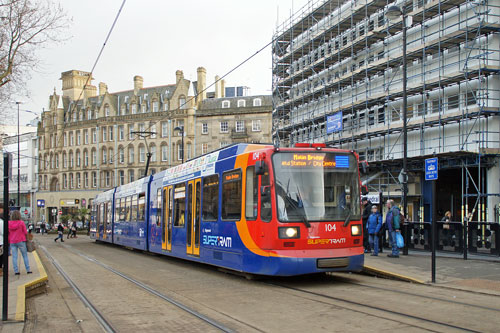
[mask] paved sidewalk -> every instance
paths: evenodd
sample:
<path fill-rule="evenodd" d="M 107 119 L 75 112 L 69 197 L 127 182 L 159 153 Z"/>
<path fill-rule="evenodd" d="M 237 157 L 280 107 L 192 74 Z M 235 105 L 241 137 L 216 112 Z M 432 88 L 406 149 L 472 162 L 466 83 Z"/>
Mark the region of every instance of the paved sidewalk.
<path fill-rule="evenodd" d="M 478 258 L 476 255 L 473 259 L 463 260 L 462 257 L 443 254 L 439 253 L 436 258 L 436 285 L 440 286 L 498 295 L 500 296 L 500 258 L 496 257 L 486 257 Z M 398 258 L 388 258 L 386 252 L 380 254 L 376 257 L 369 254 L 365 254 L 365 271 L 369 273 L 417 283 L 422 283 L 426 284 L 431 283 L 431 254 L 429 253 L 414 251 L 410 251 L 408 256 L 402 255 Z"/>
<path fill-rule="evenodd" d="M 26 302 L 26 298 L 44 288 L 47 281 L 47 275 L 38 255 L 36 251 L 28 253 L 30 268 L 33 274 L 27 275 L 22 257 L 19 252 L 18 260 L 19 259 L 18 265 L 21 275 L 15 275 L 12 263 L 12 256 L 9 256 L 9 276 L 8 299 L 8 322 L 0 322 L 0 332 L 22 332 L 24 326 Z M 0 285 L 3 291 L 3 276 L 0 276 Z"/>

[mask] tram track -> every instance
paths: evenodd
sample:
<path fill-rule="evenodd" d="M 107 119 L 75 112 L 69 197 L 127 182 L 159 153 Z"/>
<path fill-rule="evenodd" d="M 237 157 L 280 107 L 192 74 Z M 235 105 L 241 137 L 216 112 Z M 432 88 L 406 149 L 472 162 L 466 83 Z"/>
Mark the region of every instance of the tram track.
<path fill-rule="evenodd" d="M 332 304 L 328 302 L 324 303 L 327 304 L 338 306 L 348 310 L 379 318 L 396 322 L 406 325 L 425 330 L 435 332 L 442 332 L 442 329 L 431 329 L 422 325 L 413 324 L 407 321 L 390 318 L 376 314 L 367 310 L 375 310 L 376 311 L 407 319 L 411 319 L 417 321 L 439 326 L 441 328 L 446 328 L 466 332 L 476 333 L 483 332 L 476 330 L 459 326 L 444 322 L 413 315 L 407 312 L 403 312 L 389 309 L 372 304 L 366 304 L 350 299 L 328 295 L 313 291 L 295 287 L 280 283 L 272 282 L 262 282 L 262 283 L 300 293 L 320 298 L 348 304 L 355 307 L 367 309 L 366 310 L 362 310 L 351 307 L 339 305 L 338 303 Z M 316 299 L 312 299 L 319 302 L 325 302 Z M 462 304 L 467 306 L 470 304 Z M 436 300 L 442 301 L 437 298 Z"/>

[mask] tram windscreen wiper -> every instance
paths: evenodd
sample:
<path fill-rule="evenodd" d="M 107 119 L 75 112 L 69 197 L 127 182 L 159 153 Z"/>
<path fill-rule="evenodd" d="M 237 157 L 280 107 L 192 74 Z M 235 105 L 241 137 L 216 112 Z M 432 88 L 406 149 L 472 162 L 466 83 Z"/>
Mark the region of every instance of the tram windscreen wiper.
<path fill-rule="evenodd" d="M 348 213 L 343 226 L 346 227 L 347 227 L 350 222 L 351 212 L 351 211 L 348 207 L 347 210 L 348 208 Z"/>
<path fill-rule="evenodd" d="M 311 225 L 307 219 L 307 218 L 304 214 L 302 217 L 302 221 L 308 229 L 309 227 L 310 229 Z"/>

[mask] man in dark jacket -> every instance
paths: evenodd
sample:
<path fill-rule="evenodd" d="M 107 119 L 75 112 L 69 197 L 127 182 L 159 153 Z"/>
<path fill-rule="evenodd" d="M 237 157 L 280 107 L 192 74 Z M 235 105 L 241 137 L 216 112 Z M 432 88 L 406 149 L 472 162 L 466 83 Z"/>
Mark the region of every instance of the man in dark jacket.
<path fill-rule="evenodd" d="M 371 209 L 372 205 L 371 201 L 369 200 L 365 197 L 363 197 L 362 200 L 363 207 L 364 207 L 362 216 L 363 230 L 363 244 L 365 251 L 365 253 L 369 253 L 371 252 L 371 248 L 370 247 L 367 226 L 367 222 L 369 217 L 371 213 Z"/>
<path fill-rule="evenodd" d="M 388 210 L 386 216 L 386 227 L 389 232 L 389 238 L 390 244 L 392 248 L 392 253 L 386 256 L 394 258 L 399 258 L 399 249 L 397 245 L 396 238 L 396 233 L 400 233 L 400 211 L 395 205 L 393 200 L 387 200 L 387 208 Z"/>

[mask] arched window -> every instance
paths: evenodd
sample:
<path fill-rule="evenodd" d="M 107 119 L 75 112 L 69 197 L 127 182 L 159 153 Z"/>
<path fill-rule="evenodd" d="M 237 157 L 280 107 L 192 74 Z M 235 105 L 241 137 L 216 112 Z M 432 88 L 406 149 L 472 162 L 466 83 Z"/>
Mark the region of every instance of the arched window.
<path fill-rule="evenodd" d="M 74 188 L 74 180 L 73 173 L 70 173 L 69 176 L 69 186 L 70 188 Z"/>
<path fill-rule="evenodd" d="M 55 155 L 55 168 L 58 169 L 59 169 L 59 156 L 58 158 L 59 154 L 57 152 Z"/>
<path fill-rule="evenodd" d="M 147 104 L 145 100 L 141 107 L 141 111 L 142 113 L 146 113 L 147 111 Z"/>
<path fill-rule="evenodd" d="M 74 156 L 72 151 L 70 149 L 68 156 L 69 154 L 69 167 L 72 168 L 73 168 L 74 164 Z"/>
<path fill-rule="evenodd" d="M 262 103 L 262 100 L 260 98 L 257 98 L 253 99 L 253 106 L 256 107 L 260 107 Z"/>
<path fill-rule="evenodd" d="M 97 153 L 95 148 L 93 148 L 91 152 L 91 162 L 93 166 L 97 165 Z"/>
<path fill-rule="evenodd" d="M 121 164 L 125 163 L 124 162 L 124 149 L 121 145 L 118 149 L 118 162 Z"/>
<path fill-rule="evenodd" d="M 145 150 L 146 150 L 144 145 L 142 144 L 140 145 L 139 146 L 139 161 L 140 163 L 144 163 L 145 161 Z"/>
<path fill-rule="evenodd" d="M 168 111 L 169 109 L 169 100 L 167 99 L 165 99 L 163 103 L 163 111 Z"/>
<path fill-rule="evenodd" d="M 76 173 L 76 188 L 81 188 L 81 175 L 80 173 Z"/>
<path fill-rule="evenodd" d="M 161 161 L 168 161 L 168 146 L 164 141 L 161 145 Z"/>
<path fill-rule="evenodd" d="M 137 113 L 137 103 L 136 105 L 135 103 L 131 105 L 131 110 L 132 112 L 130 113 L 135 114 Z"/>
<path fill-rule="evenodd" d="M 105 147 L 103 147 L 102 150 L 102 159 L 101 163 L 104 164 L 107 162 L 107 151 Z"/>
<path fill-rule="evenodd" d="M 230 108 L 230 101 L 226 100 L 224 101 L 222 101 L 222 108 Z"/>
<path fill-rule="evenodd" d="M 156 146 L 155 144 L 151 144 L 150 147 L 151 158 L 151 162 L 155 162 L 157 161 L 157 157 L 156 157 L 157 155 Z"/>
<path fill-rule="evenodd" d="M 113 163 L 114 156 L 113 152 L 114 154 L 114 150 L 111 148 L 109 148 L 108 151 L 108 163 L 111 164 Z"/>
<path fill-rule="evenodd" d="M 53 169 L 54 168 L 54 164 L 53 153 L 51 153 L 50 156 L 50 169 Z"/>
<path fill-rule="evenodd" d="M 86 167 L 89 165 L 89 158 L 87 149 L 85 149 L 83 153 L 83 166 Z"/>
<path fill-rule="evenodd" d="M 237 103 L 237 107 L 245 107 L 246 105 L 246 101 L 244 100 L 238 100 Z"/>
<path fill-rule="evenodd" d="M 104 113 L 105 117 L 109 117 L 110 115 L 110 108 L 108 104 L 106 104 L 104 108 Z"/>
<path fill-rule="evenodd" d="M 131 145 L 128 149 L 128 162 L 129 164 L 134 163 L 135 159 L 135 153 L 133 145 L 132 147 Z"/>
<path fill-rule="evenodd" d="M 67 181 L 67 175 L 65 174 L 63 174 L 63 189 L 66 189 L 68 184 Z"/>
<path fill-rule="evenodd" d="M 81 166 L 81 155 L 80 150 L 77 150 L 76 153 L 76 166 L 79 167 Z"/>
<path fill-rule="evenodd" d="M 73 114 L 73 122 L 76 122 L 78 120 L 77 116 L 78 118 L 77 111 L 74 111 Z"/>
<path fill-rule="evenodd" d="M 153 112 L 158 112 L 159 110 L 159 104 L 157 100 L 154 100 L 152 104 L 153 104 Z"/>
<path fill-rule="evenodd" d="M 179 99 L 179 109 L 186 109 L 187 107 L 186 100 L 185 96 L 180 96 Z"/>
<path fill-rule="evenodd" d="M 80 113 L 79 120 L 82 121 L 84 120 L 84 113 L 82 110 Z"/>

